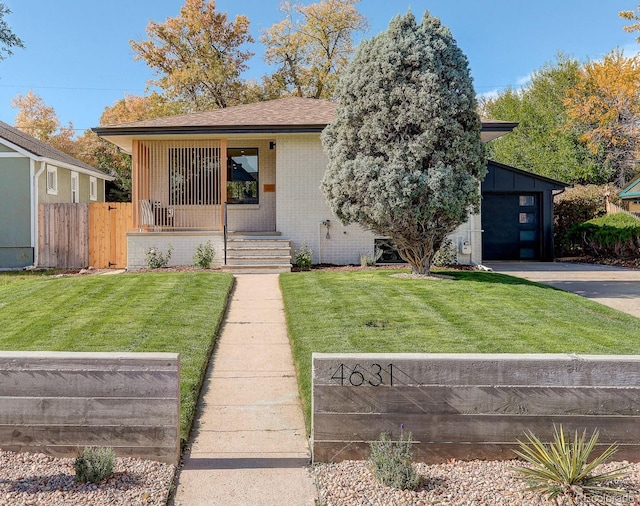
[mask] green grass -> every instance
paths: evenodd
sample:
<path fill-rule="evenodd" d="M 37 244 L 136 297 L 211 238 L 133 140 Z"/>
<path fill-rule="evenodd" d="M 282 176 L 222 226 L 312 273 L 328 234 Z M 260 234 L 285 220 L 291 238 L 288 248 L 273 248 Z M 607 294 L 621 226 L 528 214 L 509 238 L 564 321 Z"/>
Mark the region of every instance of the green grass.
<path fill-rule="evenodd" d="M 30 279 L 40 277 L 48 277 L 69 272 L 61 269 L 48 269 L 26 270 L 20 270 L 0 271 L 0 286 L 6 284 L 26 279 Z"/>
<path fill-rule="evenodd" d="M 125 274 L 106 276 L 66 277 L 54 277 L 0 273 L 0 350 L 10 350 L 172 352 L 181 354 L 181 437 L 186 440 L 193 420 L 200 386 L 224 310 L 233 280 L 231 275 L 203 272 Z"/>
<path fill-rule="evenodd" d="M 426 280 L 394 278 L 388 270 L 313 272 L 283 274 L 280 279 L 294 358 L 308 429 L 310 417 L 311 352 L 336 353 L 374 352 L 391 353 L 409 352 L 432 353 L 541 353 L 640 354 L 640 320 L 575 295 L 513 277 L 487 272 L 447 272 L 455 280 Z"/>

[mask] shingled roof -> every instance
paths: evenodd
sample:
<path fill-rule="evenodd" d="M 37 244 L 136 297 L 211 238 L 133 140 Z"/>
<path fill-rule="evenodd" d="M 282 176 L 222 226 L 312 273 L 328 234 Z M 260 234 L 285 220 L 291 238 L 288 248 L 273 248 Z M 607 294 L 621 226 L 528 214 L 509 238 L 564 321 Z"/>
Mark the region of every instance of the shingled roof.
<path fill-rule="evenodd" d="M 637 199 L 640 195 L 640 176 L 636 177 L 630 184 L 619 193 L 619 196 L 623 199 Z"/>
<path fill-rule="evenodd" d="M 54 162 L 58 162 L 78 167 L 94 173 L 104 179 L 111 179 L 105 173 L 53 147 L 40 140 L 21 131 L 1 121 L 0 122 L 0 138 L 4 139 L 16 146 L 36 156 L 48 159 Z"/>
<path fill-rule="evenodd" d="M 240 129 L 244 132 L 255 130 L 257 131 L 290 129 L 298 131 L 307 130 L 312 131 L 321 130 L 332 121 L 335 115 L 336 104 L 330 101 L 296 97 L 285 98 L 196 113 L 165 117 L 102 127 L 93 128 L 99 134 L 117 134 L 121 131 L 161 131 L 165 134 L 167 130 L 201 130 L 214 131 L 218 130 L 227 132 L 231 129 Z"/>
<path fill-rule="evenodd" d="M 98 127 L 92 129 L 99 135 L 106 138 L 112 142 L 119 143 L 116 137 L 145 135 L 200 134 L 245 134 L 321 132 L 335 117 L 337 103 L 328 100 L 294 97 L 285 98 L 201 112 Z M 483 120 L 483 140 L 487 141 L 511 131 L 518 123 L 489 120 Z"/>

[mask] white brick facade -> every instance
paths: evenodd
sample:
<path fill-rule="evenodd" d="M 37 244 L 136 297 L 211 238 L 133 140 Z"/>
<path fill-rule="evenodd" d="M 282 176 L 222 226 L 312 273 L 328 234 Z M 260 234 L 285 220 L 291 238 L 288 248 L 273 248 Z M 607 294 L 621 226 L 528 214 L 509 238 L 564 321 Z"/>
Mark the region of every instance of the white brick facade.
<path fill-rule="evenodd" d="M 361 254 L 373 255 L 374 245 L 374 235 L 355 225 L 343 226 L 329 208 L 320 187 L 321 181 L 328 163 L 318 134 L 298 134 L 279 137 L 277 141 L 277 186 L 276 225 L 283 238 L 291 240 L 293 251 L 298 250 L 304 241 L 314 252 L 314 263 L 349 264 L 359 264 Z M 330 219 L 331 225 L 328 230 L 329 238 L 327 238 L 327 228 L 321 223 Z"/>
<path fill-rule="evenodd" d="M 343 226 L 331 211 L 320 188 L 321 181 L 328 163 L 318 134 L 279 136 L 277 144 L 277 179 L 278 183 L 276 224 L 283 237 L 291 240 L 293 249 L 298 250 L 304 241 L 314 252 L 314 263 L 349 264 L 359 264 L 362 253 L 373 257 L 374 251 L 374 234 L 364 230 L 358 225 Z M 461 225 L 450 237 L 458 250 L 458 261 L 464 264 L 481 263 L 481 224 L 480 215 L 473 215 L 468 222 Z M 465 241 L 470 242 L 471 254 L 466 254 L 462 252 Z M 327 219 L 332 222 L 326 238 L 327 228 L 321 224 Z"/>
<path fill-rule="evenodd" d="M 147 253 L 151 247 L 157 248 L 165 255 L 170 247 L 174 248 L 168 266 L 192 265 L 194 253 L 198 245 L 203 244 L 210 240 L 215 250 L 215 257 L 212 263 L 211 268 L 220 266 L 224 258 L 223 243 L 223 234 L 219 232 L 174 232 L 170 233 L 164 232 L 129 232 L 127 236 L 127 270 L 134 270 L 147 268 Z"/>
<path fill-rule="evenodd" d="M 235 138 L 228 143 L 229 147 L 259 148 L 259 205 L 229 205 L 228 220 L 229 230 L 237 232 L 281 232 L 281 238 L 290 240 L 293 254 L 304 243 L 313 250 L 313 262 L 338 265 L 359 264 L 361 255 L 374 256 L 374 234 L 356 225 L 343 226 L 329 208 L 320 187 L 328 162 L 320 140 L 320 135 L 316 134 L 290 134 L 273 137 L 276 143 L 275 150 L 269 147 L 270 140 L 247 137 L 247 141 Z M 169 265 L 190 265 L 196 247 L 210 239 L 217 253 L 212 266 L 219 266 L 224 261 L 223 232 L 132 232 L 127 235 L 128 244 L 127 263 L 128 269 L 138 269 L 147 267 L 146 255 L 150 247 L 158 247 L 164 254 L 171 244 L 173 251 Z M 463 263 L 481 263 L 481 221 L 479 215 L 473 215 L 450 236 L 458 251 L 458 262 Z M 463 253 L 464 242 L 470 242 L 471 254 Z M 265 185 L 275 186 L 275 191 L 264 192 Z M 328 220 L 331 224 L 328 228 L 322 223 Z"/>

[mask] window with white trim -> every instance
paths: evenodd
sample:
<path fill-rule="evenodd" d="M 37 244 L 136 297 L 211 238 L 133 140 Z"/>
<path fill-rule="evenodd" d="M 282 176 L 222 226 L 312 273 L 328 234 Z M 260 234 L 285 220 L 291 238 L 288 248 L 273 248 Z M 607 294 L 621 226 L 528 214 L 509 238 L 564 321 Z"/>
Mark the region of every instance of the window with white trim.
<path fill-rule="evenodd" d="M 47 165 L 47 178 L 46 176 L 47 192 L 48 194 L 57 195 L 58 193 L 58 186 L 57 167 L 55 166 Z"/>
<path fill-rule="evenodd" d="M 77 172 L 71 171 L 71 203 L 79 203 L 79 176 Z"/>
<path fill-rule="evenodd" d="M 90 175 L 89 180 L 89 197 L 91 201 L 97 201 L 98 195 L 97 182 L 97 178 Z"/>

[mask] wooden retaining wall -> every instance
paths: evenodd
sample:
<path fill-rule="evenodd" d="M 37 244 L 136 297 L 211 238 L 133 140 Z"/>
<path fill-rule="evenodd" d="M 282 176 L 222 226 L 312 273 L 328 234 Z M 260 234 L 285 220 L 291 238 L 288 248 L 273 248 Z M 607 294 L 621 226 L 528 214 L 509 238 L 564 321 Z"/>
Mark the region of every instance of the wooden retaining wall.
<path fill-rule="evenodd" d="M 524 431 L 532 431 L 544 441 L 553 440 L 553 425 L 562 424 L 565 429 L 591 432 L 597 428 L 600 432 L 599 445 L 608 445 L 617 441 L 619 448 L 616 458 L 640 462 L 640 356 L 529 355 L 427 354 L 313 354 L 312 436 L 314 461 L 325 462 L 368 458 L 370 441 L 378 439 L 383 431 L 398 437 L 402 425 L 413 434 L 415 460 L 436 463 L 452 459 L 512 459 L 517 439 L 524 440 Z"/>
<path fill-rule="evenodd" d="M 178 464 L 180 445 L 179 423 L 180 417 L 179 354 L 170 353 L 78 353 L 56 352 L 6 352 L 0 352 L 0 448 L 12 451 L 44 452 L 56 456 L 74 457 L 84 446 L 112 446 L 118 456 L 130 456 Z"/>

